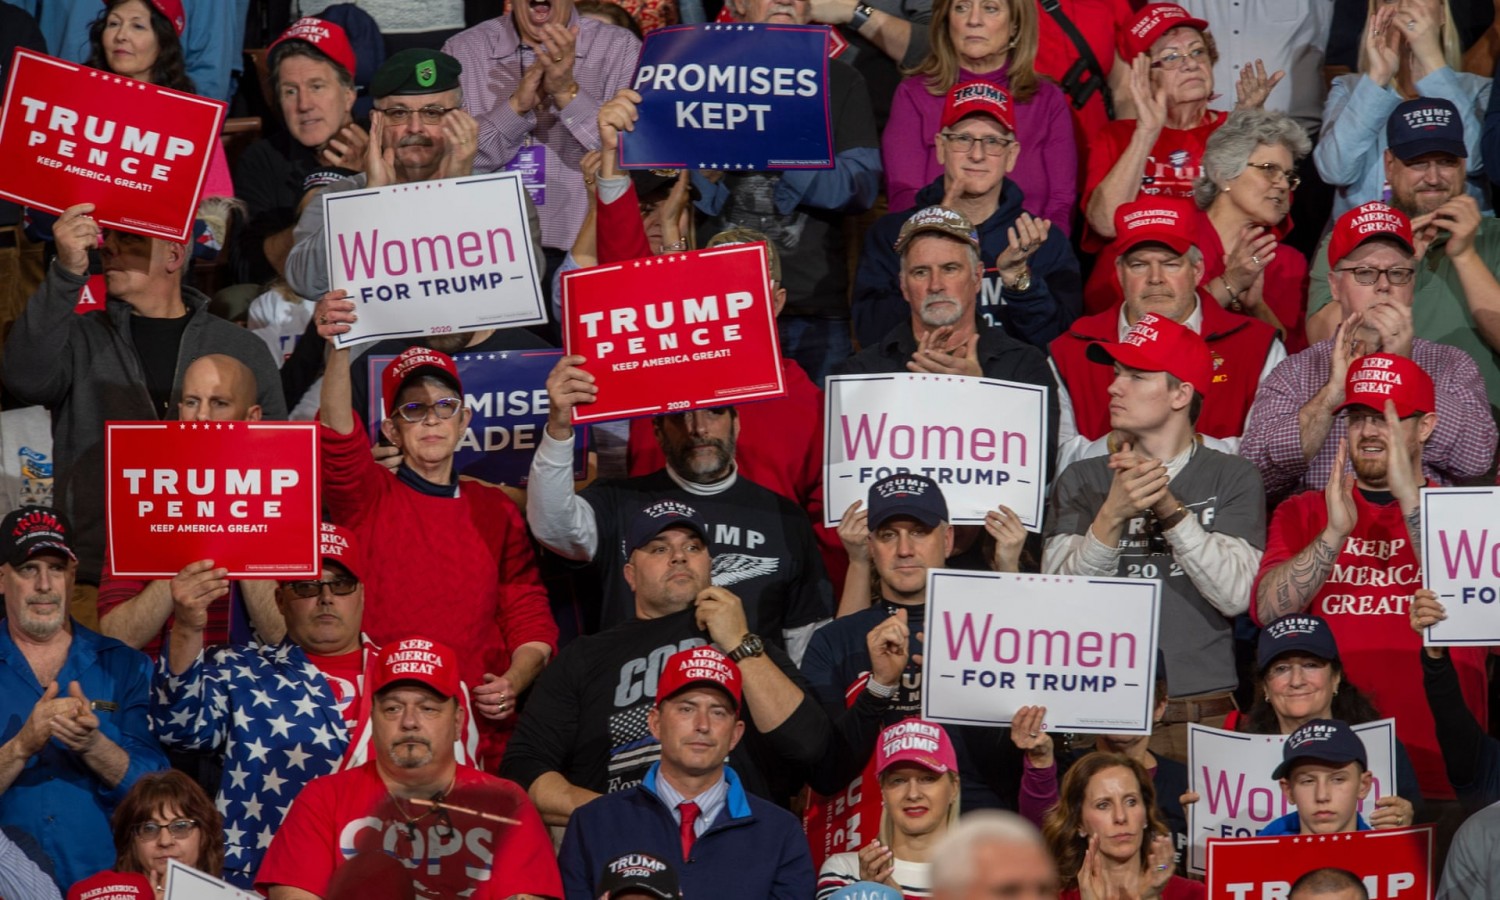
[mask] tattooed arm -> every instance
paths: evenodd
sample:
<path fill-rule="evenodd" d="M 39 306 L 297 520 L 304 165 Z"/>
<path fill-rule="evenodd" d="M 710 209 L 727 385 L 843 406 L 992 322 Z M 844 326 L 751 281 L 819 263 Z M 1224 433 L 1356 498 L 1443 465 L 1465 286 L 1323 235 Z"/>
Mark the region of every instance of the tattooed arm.
<path fill-rule="evenodd" d="M 1342 546 L 1356 524 L 1357 512 L 1353 499 L 1354 475 L 1344 472 L 1348 457 L 1346 440 L 1341 440 L 1333 468 L 1324 491 L 1329 522 L 1316 538 L 1293 557 L 1268 571 L 1261 579 L 1256 598 L 1256 617 L 1263 624 L 1286 615 L 1305 610 L 1330 573 Z"/>

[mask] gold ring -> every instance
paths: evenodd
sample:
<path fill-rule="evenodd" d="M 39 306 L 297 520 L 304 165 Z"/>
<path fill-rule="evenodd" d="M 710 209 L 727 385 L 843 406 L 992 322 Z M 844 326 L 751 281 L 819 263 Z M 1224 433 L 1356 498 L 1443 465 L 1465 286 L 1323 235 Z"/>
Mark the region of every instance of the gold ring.
<path fill-rule="evenodd" d="M 563 58 L 562 56 L 556 56 L 552 58 L 554 62 L 561 62 Z"/>

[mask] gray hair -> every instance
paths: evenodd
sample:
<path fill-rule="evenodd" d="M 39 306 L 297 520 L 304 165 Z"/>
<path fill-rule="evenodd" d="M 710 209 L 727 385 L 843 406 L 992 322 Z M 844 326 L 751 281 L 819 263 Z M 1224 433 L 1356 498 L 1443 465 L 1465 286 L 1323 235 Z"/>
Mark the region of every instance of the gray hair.
<path fill-rule="evenodd" d="M 966 248 L 974 270 L 982 274 L 984 270 L 983 260 L 979 248 L 967 241 L 962 241 L 956 238 L 934 233 L 936 236 L 943 237 L 956 243 L 961 243 Z M 900 253 L 900 271 L 903 275 L 907 270 L 907 252 L 915 242 L 913 238 Z"/>
<path fill-rule="evenodd" d="M 1303 128 L 1284 113 L 1255 108 L 1247 108 L 1234 111 L 1208 139 L 1201 161 L 1202 173 L 1194 182 L 1194 200 L 1200 209 L 1207 210 L 1223 190 L 1223 184 L 1242 173 L 1248 165 L 1250 155 L 1260 146 L 1285 146 L 1291 153 L 1294 161 L 1303 159 L 1311 151 L 1311 144 Z"/>
<path fill-rule="evenodd" d="M 982 810 L 965 815 L 956 827 L 950 829 L 931 854 L 933 888 L 961 889 L 969 885 L 974 879 L 974 859 L 979 848 L 990 844 L 1031 845 L 1050 857 L 1050 853 L 1041 834 L 1033 824 L 1012 812 L 997 810 Z"/>

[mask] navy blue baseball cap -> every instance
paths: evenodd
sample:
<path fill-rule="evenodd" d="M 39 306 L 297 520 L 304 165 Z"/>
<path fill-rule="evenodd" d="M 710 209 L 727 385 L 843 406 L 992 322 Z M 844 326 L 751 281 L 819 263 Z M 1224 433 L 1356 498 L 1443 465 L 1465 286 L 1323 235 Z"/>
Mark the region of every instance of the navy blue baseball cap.
<path fill-rule="evenodd" d="M 607 863 L 600 877 L 598 888 L 601 896 L 611 898 L 629 893 L 644 893 L 661 900 L 674 900 L 681 897 L 678 875 L 670 864 L 654 855 L 642 852 L 626 853 Z"/>
<path fill-rule="evenodd" d="M 1422 97 L 1405 101 L 1398 105 L 1387 120 L 1387 138 L 1389 149 L 1396 158 L 1407 161 L 1428 153 L 1442 152 L 1461 158 L 1468 157 L 1460 111 L 1453 103 L 1443 98 Z"/>
<path fill-rule="evenodd" d="M 1265 626 L 1259 637 L 1257 647 L 1257 668 L 1262 674 L 1276 658 L 1287 653 L 1297 652 L 1329 661 L 1339 661 L 1340 657 L 1336 641 L 1327 623 L 1320 617 L 1304 613 L 1295 613 L 1277 619 Z"/>
<path fill-rule="evenodd" d="M 901 473 L 888 476 L 871 485 L 868 495 L 868 526 L 873 530 L 896 516 L 910 517 L 930 528 L 948 520 L 948 509 L 942 491 L 933 479 L 918 474 Z"/>
<path fill-rule="evenodd" d="M 705 543 L 709 543 L 709 527 L 694 507 L 682 502 L 674 500 L 661 500 L 644 507 L 631 520 L 627 529 L 625 550 L 628 555 L 651 541 L 664 530 L 675 527 L 685 527 L 696 533 Z"/>
<path fill-rule="evenodd" d="M 1308 760 L 1339 766 L 1352 762 L 1358 762 L 1363 770 L 1368 768 L 1367 754 L 1363 743 L 1347 724 L 1340 720 L 1326 719 L 1313 719 L 1295 730 L 1287 739 L 1283 747 L 1283 761 L 1272 774 L 1272 778 L 1279 780 L 1288 776 L 1297 763 Z"/>

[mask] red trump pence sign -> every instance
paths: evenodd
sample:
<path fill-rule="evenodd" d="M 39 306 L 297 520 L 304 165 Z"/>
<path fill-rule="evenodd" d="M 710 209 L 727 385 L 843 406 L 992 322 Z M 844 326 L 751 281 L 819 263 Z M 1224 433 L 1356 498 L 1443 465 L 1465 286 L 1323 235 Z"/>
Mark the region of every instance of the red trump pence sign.
<path fill-rule="evenodd" d="M 671 254 L 570 272 L 562 276 L 566 352 L 586 357 L 582 367 L 596 376 L 597 401 L 574 407 L 574 422 L 582 423 L 730 405 L 785 395 L 764 245 L 756 243 Z"/>
<path fill-rule="evenodd" d="M 1331 834 L 1208 840 L 1207 888 L 1209 900 L 1288 900 L 1291 885 L 1306 872 L 1327 867 L 1343 869 L 1361 878 L 1372 900 L 1431 900 L 1433 893 L 1431 862 L 1433 827 L 1426 827 Z"/>
<path fill-rule="evenodd" d="M 322 570 L 319 555 L 320 494 L 317 425 L 309 422 L 111 422 L 106 424 L 106 490 L 108 542 L 112 572 L 119 577 L 171 578 L 190 562 L 211 558 L 233 578 L 316 578 Z"/>
<path fill-rule="evenodd" d="M 56 213 L 84 201 L 97 205 L 93 215 L 101 226 L 179 242 L 188 241 L 211 156 L 226 111 L 225 103 L 159 87 L 20 48 L 12 63 L 0 119 L 0 195 L 23 205 Z"/>

